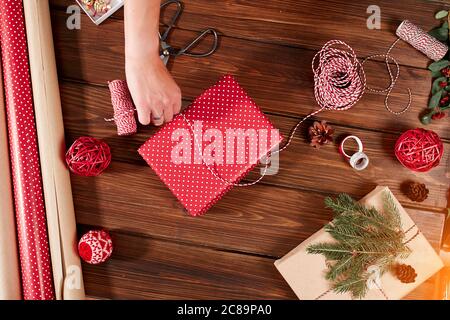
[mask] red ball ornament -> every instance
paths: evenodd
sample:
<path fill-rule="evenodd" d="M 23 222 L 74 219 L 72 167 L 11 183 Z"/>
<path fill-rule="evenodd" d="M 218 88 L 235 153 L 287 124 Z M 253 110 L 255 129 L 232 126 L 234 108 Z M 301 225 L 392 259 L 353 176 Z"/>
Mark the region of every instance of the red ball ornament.
<path fill-rule="evenodd" d="M 110 148 L 104 141 L 90 137 L 79 137 L 68 150 L 66 154 L 66 162 L 70 170 L 74 173 L 83 176 L 97 176 L 103 172 L 109 165 L 111 161 L 111 153 Z"/>
<path fill-rule="evenodd" d="M 83 235 L 80 240 L 78 246 L 78 251 L 81 258 L 86 262 L 90 264 L 99 264 L 104 262 L 111 256 L 113 249 L 112 239 L 107 231 L 103 230 L 91 230 Z"/>
<path fill-rule="evenodd" d="M 400 163 L 413 171 L 421 172 L 425 172 L 430 170 L 438 165 L 443 155 L 443 143 L 437 134 L 432 131 L 419 128 L 415 129 L 409 130 L 402 134 L 397 141 L 395 147 L 395 154 Z"/>

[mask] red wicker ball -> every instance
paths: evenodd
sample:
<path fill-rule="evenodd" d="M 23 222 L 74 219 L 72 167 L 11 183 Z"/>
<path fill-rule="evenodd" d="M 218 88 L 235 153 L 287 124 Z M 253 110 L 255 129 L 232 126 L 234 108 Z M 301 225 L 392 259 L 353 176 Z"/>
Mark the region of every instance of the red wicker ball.
<path fill-rule="evenodd" d="M 443 155 L 443 143 L 437 134 L 432 131 L 420 128 L 409 130 L 402 134 L 397 141 L 395 147 L 395 155 L 402 165 L 414 171 L 421 172 L 425 172 L 430 170 L 438 165 Z"/>
<path fill-rule="evenodd" d="M 66 162 L 70 170 L 74 173 L 83 176 L 97 176 L 103 172 L 109 165 L 111 161 L 111 153 L 110 148 L 104 141 L 90 137 L 79 137 L 68 150 L 66 154 Z"/>
<path fill-rule="evenodd" d="M 108 232 L 104 230 L 91 230 L 83 235 L 80 240 L 78 246 L 78 251 L 81 258 L 86 262 L 90 264 L 99 264 L 104 262 L 109 259 L 112 254 L 113 248 L 112 240 Z"/>

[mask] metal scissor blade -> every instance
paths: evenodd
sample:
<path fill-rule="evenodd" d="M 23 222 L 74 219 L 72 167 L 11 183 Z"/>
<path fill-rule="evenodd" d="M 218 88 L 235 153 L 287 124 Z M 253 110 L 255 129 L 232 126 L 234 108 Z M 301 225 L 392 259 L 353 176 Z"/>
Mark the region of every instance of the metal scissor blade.
<path fill-rule="evenodd" d="M 171 47 L 164 41 L 161 41 L 160 44 L 161 49 L 160 52 L 160 57 L 165 65 L 167 65 L 168 62 L 170 57 L 170 51 Z"/>

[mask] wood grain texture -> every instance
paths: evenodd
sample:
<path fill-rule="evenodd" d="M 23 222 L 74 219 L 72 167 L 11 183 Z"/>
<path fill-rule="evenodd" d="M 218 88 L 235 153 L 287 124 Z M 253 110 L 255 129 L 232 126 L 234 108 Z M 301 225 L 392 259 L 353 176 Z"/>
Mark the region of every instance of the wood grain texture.
<path fill-rule="evenodd" d="M 198 31 L 203 29 L 207 26 L 216 28 L 223 34 L 230 37 L 267 43 L 305 48 L 316 50 L 320 48 L 322 44 L 331 39 L 341 39 L 357 49 L 359 56 L 366 56 L 378 53 L 384 53 L 396 38 L 395 31 L 399 24 L 405 19 L 411 20 L 425 30 L 429 30 L 439 24 L 433 19 L 435 12 L 450 5 L 446 3 L 435 3 L 424 0 L 404 0 L 400 1 L 380 0 L 362 0 L 358 1 L 336 0 L 321 1 L 313 0 L 268 0 L 263 2 L 256 0 L 190 0 L 186 1 L 183 15 L 177 24 L 180 28 Z M 424 68 L 428 65 L 428 60 L 420 53 L 405 43 L 401 43 L 393 52 L 401 64 Z M 368 9 L 369 5 L 378 5 L 381 10 L 381 30 L 371 30 L 367 28 Z M 68 0 L 50 0 L 55 7 L 65 8 L 72 1 Z M 119 11 L 113 16 L 117 19 L 123 19 L 123 12 Z M 104 24 L 110 24 L 116 22 L 111 19 Z"/>
<path fill-rule="evenodd" d="M 169 62 L 169 69 L 182 90 L 184 99 L 193 99 L 222 75 L 228 73 L 235 74 L 241 84 L 255 100 L 259 102 L 264 111 L 297 117 L 301 117 L 317 109 L 317 104 L 314 99 L 311 62 L 315 52 L 299 48 L 279 47 L 281 46 L 224 37 L 220 43 L 220 49 L 210 57 L 202 59 L 194 59 L 187 57 L 178 57 Z M 123 25 L 122 21 L 112 20 L 107 25 L 98 27 L 92 24 L 88 18 L 83 16 L 82 30 L 68 30 L 65 26 L 65 14 L 57 11 L 53 13 L 55 44 L 58 55 L 59 74 L 63 78 L 89 82 L 105 86 L 108 80 L 124 79 Z M 406 88 L 414 88 L 413 104 L 409 112 L 399 117 L 391 114 L 384 108 L 384 95 L 367 91 L 361 102 L 348 112 L 325 112 L 319 116 L 330 121 L 355 127 L 386 132 L 399 133 L 408 128 L 420 126 L 419 116 L 426 108 L 432 80 L 428 71 L 414 68 L 401 67 L 401 78 L 391 96 L 391 107 L 395 110 L 400 110 L 408 100 Z M 365 66 L 369 85 L 376 88 L 385 88 L 388 84 L 388 76 L 383 63 L 370 63 Z M 196 34 L 185 30 L 176 30 L 171 38 L 174 45 L 184 43 Z M 428 127 L 444 138 L 450 139 L 450 127 L 444 122 L 435 122 Z M 103 33 L 106 27 L 108 31 L 108 38 Z"/>
<path fill-rule="evenodd" d="M 130 232 L 161 238 L 169 239 L 230 250 L 253 253 L 279 258 L 322 227 L 331 220 L 331 212 L 323 207 L 324 194 L 258 184 L 252 188 L 234 188 L 204 216 L 199 219 L 186 214 L 178 201 L 150 168 L 121 163 L 113 163 L 110 170 L 94 180 L 73 176 L 74 196 L 78 223 L 100 225 L 113 230 L 123 229 Z M 419 227 L 436 248 L 440 244 L 444 214 L 408 209 Z"/>
<path fill-rule="evenodd" d="M 91 296 L 112 299 L 296 299 L 295 295 L 273 266 L 274 259 L 223 251 L 219 251 L 199 246 L 195 246 L 130 235 L 118 232 L 112 234 L 115 246 L 113 258 L 103 265 L 84 265 L 83 269 L 86 285 L 86 290 Z M 436 276 L 431 278 L 407 296 L 406 299 L 418 299 L 433 298 Z M 87 227 L 81 226 L 81 231 Z"/>
<path fill-rule="evenodd" d="M 97 266 L 85 265 L 83 269 L 86 283 L 86 290 L 90 295 L 104 298 L 117 299 L 268 299 L 295 299 L 295 296 L 273 265 L 273 260 L 265 258 L 220 251 L 200 247 L 157 240 L 149 238 L 144 238 L 118 233 L 114 238 L 115 249 L 114 258 L 105 264 Z"/>
<path fill-rule="evenodd" d="M 111 116 L 112 111 L 106 82 L 115 79 L 124 79 L 123 10 L 96 27 L 83 13 L 81 30 L 66 29 L 66 8 L 73 0 L 51 0 L 53 25 L 67 143 L 84 134 L 105 139 L 112 148 L 114 162 L 104 174 L 94 179 L 72 176 L 77 221 L 81 230 L 94 226 L 111 229 L 115 245 L 115 255 L 106 265 L 83 267 L 87 294 L 98 298 L 133 299 L 296 299 L 273 265 L 273 261 L 287 253 L 330 220 L 332 214 L 321 205 L 325 196 L 344 191 L 359 199 L 379 184 L 388 185 L 402 203 L 435 249 L 439 249 L 444 221 L 445 194 L 450 179 L 449 158 L 450 129 L 446 120 L 427 126 L 442 136 L 446 142 L 442 165 L 427 174 L 415 174 L 402 167 L 392 155 L 392 148 L 398 135 L 406 129 L 420 126 L 419 115 L 427 104 L 431 83 L 430 74 L 425 68 L 430 61 L 405 43 L 392 52 L 402 65 L 399 83 L 391 96 L 392 109 L 400 109 L 407 99 L 406 88 L 413 88 L 412 110 L 399 118 L 384 110 L 384 95 L 368 92 L 350 112 L 323 112 L 319 117 L 329 121 L 336 129 L 337 143 L 344 134 L 356 134 L 362 138 L 371 161 L 370 168 L 361 173 L 354 172 L 338 154 L 336 144 L 317 150 L 310 148 L 305 139 L 305 126 L 297 136 L 292 146 L 282 154 L 280 172 L 251 188 L 235 188 L 222 199 L 202 218 L 189 217 L 168 189 L 135 151 L 157 129 L 140 127 L 138 135 L 118 138 L 113 124 L 105 123 L 103 118 Z M 313 95 L 311 61 L 316 51 L 328 40 L 338 38 L 353 46 L 360 57 L 382 52 L 393 42 L 396 27 L 405 17 L 428 30 L 434 23 L 432 16 L 443 5 L 424 1 L 367 1 L 350 2 L 343 0 L 316 1 L 312 0 L 186 0 L 184 13 L 170 38 L 171 45 L 182 45 L 207 25 L 219 29 L 222 35 L 219 50 L 210 58 L 198 59 L 180 57 L 172 60 L 168 67 L 182 90 L 186 105 L 225 73 L 233 74 L 285 136 L 299 118 L 317 108 Z M 409 180 L 425 182 L 430 190 L 430 197 L 422 204 L 412 203 L 401 192 L 402 183 Z M 387 75 L 382 62 L 370 62 L 365 69 L 371 87 L 387 86 Z M 382 17 L 382 30 L 368 30 L 366 26 L 367 8 L 371 4 L 380 5 Z M 406 298 L 412 299 L 434 298 L 436 277 L 432 277 Z M 253 171 L 247 179 L 254 179 L 257 173 Z"/>
<path fill-rule="evenodd" d="M 387 133 L 375 133 L 364 130 L 335 125 L 336 144 L 323 147 L 319 150 L 310 147 L 306 140 L 305 130 L 300 130 L 291 146 L 280 155 L 280 171 L 275 175 L 265 177 L 262 183 L 300 189 L 311 190 L 324 193 L 334 193 L 345 192 L 359 198 L 370 192 L 377 185 L 388 185 L 401 202 L 411 207 L 426 208 L 440 211 L 447 205 L 446 194 L 449 182 L 447 164 L 449 145 L 446 144 L 442 165 L 426 174 L 414 173 L 403 167 L 395 158 L 392 151 L 398 135 Z M 109 98 L 109 90 L 103 87 L 84 85 L 63 81 L 61 85 L 66 133 L 68 143 L 72 143 L 79 135 L 87 134 L 105 139 L 111 147 L 115 161 L 125 162 L 142 165 L 147 165 L 136 151 L 145 141 L 149 136 L 156 132 L 156 128 L 140 128 L 138 134 L 130 137 L 118 137 L 114 124 L 106 123 L 103 119 L 110 117 L 111 110 L 104 104 Z M 365 151 L 370 158 L 369 168 L 361 172 L 355 172 L 338 153 L 338 144 L 342 136 L 350 133 L 359 136 L 364 142 Z M 401 191 L 403 184 L 411 180 L 423 181 L 430 190 L 430 195 L 427 200 L 420 204 L 410 201 Z M 297 120 L 277 115 L 268 115 L 271 120 L 284 136 L 288 135 Z M 255 180 L 260 172 L 256 170 L 248 176 L 248 180 Z M 342 176 L 346 176 L 346 184 L 341 184 Z"/>

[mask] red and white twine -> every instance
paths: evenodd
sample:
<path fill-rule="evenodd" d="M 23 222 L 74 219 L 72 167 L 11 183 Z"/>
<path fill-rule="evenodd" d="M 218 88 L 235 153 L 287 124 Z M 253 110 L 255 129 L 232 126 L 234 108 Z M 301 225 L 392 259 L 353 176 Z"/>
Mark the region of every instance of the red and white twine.
<path fill-rule="evenodd" d="M 390 95 L 399 77 L 400 71 L 400 65 L 390 53 L 401 39 L 407 42 L 434 60 L 439 60 L 448 52 L 448 47 L 432 37 L 406 19 L 398 28 L 396 33 L 400 37 L 389 48 L 385 54 L 372 55 L 360 62 L 352 48 L 344 42 L 339 40 L 332 40 L 326 43 L 314 57 L 312 63 L 312 68 L 314 75 L 314 92 L 315 98 L 320 108 L 301 119 L 292 130 L 286 143 L 272 154 L 276 154 L 286 149 L 291 143 L 299 126 L 308 119 L 325 110 L 342 111 L 352 108 L 362 97 L 366 90 L 385 94 L 385 108 L 394 115 L 401 115 L 410 108 L 412 100 L 411 91 L 408 87 L 408 102 L 402 110 L 397 112 L 391 109 L 388 103 Z M 119 135 L 127 135 L 135 133 L 137 129 L 132 99 L 125 81 L 116 80 L 109 83 L 109 87 L 111 91 L 111 98 L 114 109 L 114 118 L 104 120 L 115 121 Z M 389 86 L 383 89 L 375 89 L 368 86 L 366 82 L 366 77 L 363 66 L 369 60 L 380 57 L 384 59 L 390 80 Z M 238 184 L 227 181 L 215 174 L 214 169 L 208 167 L 215 176 L 224 182 L 239 186 L 249 186 L 258 183 L 266 173 L 269 164 L 266 160 L 266 166 L 260 178 L 250 183 Z M 391 63 L 395 65 L 396 72 L 391 70 Z"/>
<path fill-rule="evenodd" d="M 438 61 L 442 59 L 448 51 L 448 47 L 443 43 L 439 41 L 420 28 L 409 21 L 405 19 L 399 26 L 396 31 L 397 36 L 401 39 L 408 43 L 434 61 Z"/>
<path fill-rule="evenodd" d="M 118 135 L 120 136 L 131 135 L 137 132 L 137 125 L 134 113 L 135 111 L 132 100 L 126 81 L 120 80 L 115 80 L 108 83 L 109 88 L 111 93 L 111 101 L 113 106 L 114 112 L 114 118 L 109 119 L 105 119 L 105 121 L 113 121 L 116 123 Z"/>

